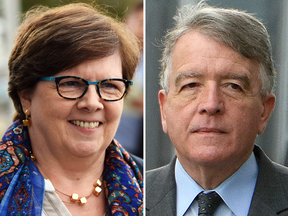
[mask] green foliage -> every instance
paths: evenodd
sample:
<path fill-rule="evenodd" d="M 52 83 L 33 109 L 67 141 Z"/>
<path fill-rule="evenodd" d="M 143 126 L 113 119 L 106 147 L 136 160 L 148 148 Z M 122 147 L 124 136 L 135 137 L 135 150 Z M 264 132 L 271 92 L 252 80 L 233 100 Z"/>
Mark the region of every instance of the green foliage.
<path fill-rule="evenodd" d="M 32 7 L 32 6 L 37 5 L 42 5 L 50 7 L 54 7 L 63 5 L 71 3 L 79 2 L 91 4 L 95 5 L 95 4 L 100 6 L 101 8 L 105 8 L 110 16 L 115 17 L 122 18 L 126 15 L 125 14 L 129 9 L 131 7 L 136 3 L 140 1 L 138 0 L 21 0 L 22 4 L 22 12 L 24 13 Z"/>

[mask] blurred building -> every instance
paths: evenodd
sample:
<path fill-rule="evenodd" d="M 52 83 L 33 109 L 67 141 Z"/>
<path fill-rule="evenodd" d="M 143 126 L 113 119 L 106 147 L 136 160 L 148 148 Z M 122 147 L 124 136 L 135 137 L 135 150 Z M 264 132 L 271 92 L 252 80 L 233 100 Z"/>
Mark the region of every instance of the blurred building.
<path fill-rule="evenodd" d="M 7 128 L 12 122 L 12 117 L 14 112 L 14 108 L 10 99 L 9 99 L 7 90 L 8 84 L 8 59 L 12 48 L 14 35 L 17 27 L 20 21 L 20 0 L 0 0 L 0 132 L 1 136 Z"/>

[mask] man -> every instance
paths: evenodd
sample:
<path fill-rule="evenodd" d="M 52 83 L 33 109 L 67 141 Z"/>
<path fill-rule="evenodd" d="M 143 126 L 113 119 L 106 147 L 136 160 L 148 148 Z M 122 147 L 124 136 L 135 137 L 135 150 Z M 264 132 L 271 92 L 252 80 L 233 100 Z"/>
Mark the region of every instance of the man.
<path fill-rule="evenodd" d="M 275 104 L 275 96 L 271 93 L 274 83 L 274 69 L 272 64 L 271 47 L 268 34 L 264 26 L 255 18 L 247 13 L 229 9 L 214 8 L 208 7 L 203 1 L 196 6 L 187 6 L 181 10 L 176 18 L 177 24 L 165 37 L 162 65 L 162 70 L 160 76 L 162 89 L 158 93 L 163 131 L 168 134 L 176 149 L 176 157 L 169 165 L 155 170 L 149 171 L 146 176 L 146 215 L 154 216 L 181 215 L 219 215 L 255 216 L 288 215 L 288 169 L 270 161 L 260 148 L 254 145 L 255 138 L 264 131 Z M 208 203 L 212 196 L 218 198 L 212 204 Z"/>

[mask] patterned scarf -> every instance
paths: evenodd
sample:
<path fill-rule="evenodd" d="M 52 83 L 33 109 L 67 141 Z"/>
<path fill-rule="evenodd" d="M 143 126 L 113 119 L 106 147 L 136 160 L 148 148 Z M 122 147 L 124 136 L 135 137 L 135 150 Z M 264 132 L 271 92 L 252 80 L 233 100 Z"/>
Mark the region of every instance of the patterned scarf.
<path fill-rule="evenodd" d="M 22 125 L 20 120 L 17 120 L 8 128 L 0 142 L 0 209 L 1 215 L 41 215 L 42 211 L 45 188 L 44 179 L 39 171 L 32 161 L 29 156 L 31 150 L 30 141 L 27 128 Z M 105 189 L 106 199 L 106 215 L 121 216 L 143 215 L 143 181 L 142 176 L 136 164 L 130 156 L 119 143 L 114 140 L 109 146 L 106 151 L 106 155 L 103 176 L 103 184 Z"/>

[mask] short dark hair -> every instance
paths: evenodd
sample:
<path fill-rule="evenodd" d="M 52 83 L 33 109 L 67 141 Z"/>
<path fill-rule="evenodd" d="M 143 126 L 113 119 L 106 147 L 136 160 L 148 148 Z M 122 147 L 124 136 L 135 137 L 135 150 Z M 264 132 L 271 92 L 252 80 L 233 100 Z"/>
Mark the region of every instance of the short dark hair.
<path fill-rule="evenodd" d="M 16 110 L 14 120 L 25 117 L 18 93 L 23 90 L 33 91 L 40 77 L 52 76 L 64 70 L 74 67 L 87 60 L 98 59 L 109 56 L 119 51 L 122 63 L 122 73 L 124 79 L 131 80 L 138 62 L 139 56 L 139 45 L 137 39 L 127 28 L 124 24 L 106 15 L 95 7 L 87 4 L 79 3 L 75 3 L 50 9 L 50 8 L 42 6 L 34 7 L 27 12 L 22 23 L 19 27 L 16 35 L 13 49 L 8 63 L 10 72 L 9 77 L 8 89 L 9 95 L 12 99 Z"/>

